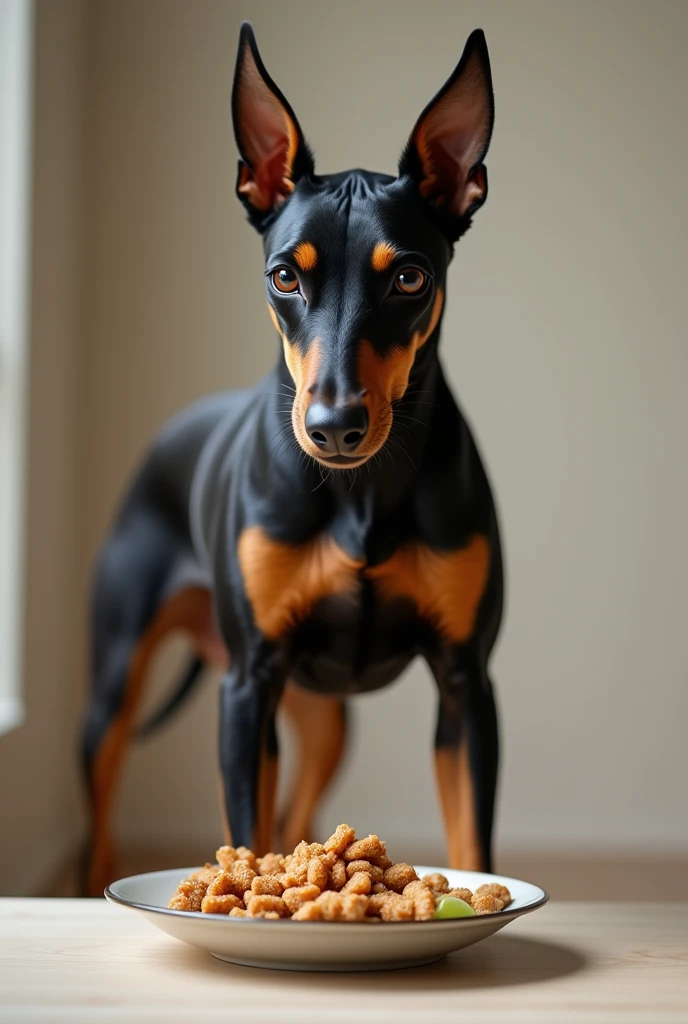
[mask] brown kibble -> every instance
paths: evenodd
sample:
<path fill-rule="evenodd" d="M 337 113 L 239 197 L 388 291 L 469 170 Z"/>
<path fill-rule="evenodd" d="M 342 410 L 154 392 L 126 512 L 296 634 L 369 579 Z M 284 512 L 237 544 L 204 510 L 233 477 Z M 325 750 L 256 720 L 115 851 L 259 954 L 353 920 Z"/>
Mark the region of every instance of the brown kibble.
<path fill-rule="evenodd" d="M 414 916 L 415 920 L 424 921 L 433 920 L 436 909 L 435 896 L 427 889 L 425 894 L 414 897 Z"/>
<path fill-rule="evenodd" d="M 341 890 L 342 894 L 358 894 L 367 895 L 371 890 L 372 884 L 371 877 L 367 872 L 360 871 L 354 873 L 345 884 Z"/>
<path fill-rule="evenodd" d="M 237 852 L 233 847 L 225 845 L 219 848 L 216 852 L 216 859 L 220 867 L 223 871 L 228 871 L 232 864 L 238 859 Z"/>
<path fill-rule="evenodd" d="M 251 892 L 255 894 L 281 896 L 285 888 L 277 875 L 258 875 L 252 880 L 251 887 Z"/>
<path fill-rule="evenodd" d="M 340 856 L 344 851 L 355 839 L 355 830 L 346 824 L 340 824 L 324 845 L 325 852 L 333 852 Z"/>
<path fill-rule="evenodd" d="M 294 913 L 306 902 L 315 900 L 320 894 L 320 889 L 314 885 L 307 884 L 299 887 L 291 887 L 284 890 L 282 897 L 283 901 L 290 913 Z"/>
<path fill-rule="evenodd" d="M 502 902 L 504 906 L 508 906 L 513 901 L 509 889 L 501 884 L 497 883 L 488 883 L 480 886 L 476 891 L 475 895 L 490 894 Z"/>
<path fill-rule="evenodd" d="M 234 893 L 242 896 L 244 891 L 251 889 L 253 880 L 256 876 L 256 872 L 250 867 L 246 860 L 241 859 L 234 862 L 230 867 L 227 873 L 232 880 Z"/>
<path fill-rule="evenodd" d="M 284 875 L 279 876 L 284 888 L 290 888 L 297 887 L 307 882 L 307 878 L 305 880 L 298 875 L 289 873 L 285 873 Z"/>
<path fill-rule="evenodd" d="M 446 877 L 439 873 L 434 873 L 423 876 L 422 880 L 428 888 L 438 893 L 447 893 L 449 890 L 449 884 Z"/>
<path fill-rule="evenodd" d="M 309 858 L 309 852 L 308 854 L 309 844 L 303 839 L 295 848 L 293 854 L 293 861 L 302 861 L 306 862 Z"/>
<path fill-rule="evenodd" d="M 279 876 L 285 889 L 304 885 L 308 883 L 307 872 L 308 867 L 307 863 L 303 863 L 297 870 L 291 869 L 283 875 Z"/>
<path fill-rule="evenodd" d="M 383 893 L 379 893 L 371 895 L 368 900 L 368 915 L 379 915 L 382 908 L 390 898 L 394 898 L 395 894 L 386 891 Z"/>
<path fill-rule="evenodd" d="M 346 884 L 347 880 L 346 866 L 344 861 L 340 859 L 337 859 L 331 869 L 330 874 L 331 883 L 333 888 L 338 891 Z"/>
<path fill-rule="evenodd" d="M 257 872 L 258 865 L 256 856 L 252 851 L 244 846 L 241 846 L 235 850 L 238 859 L 247 863 L 251 869 Z"/>
<path fill-rule="evenodd" d="M 284 869 L 282 864 L 283 858 L 281 854 L 269 853 L 257 860 L 257 870 L 260 875 L 276 875 L 282 873 Z"/>
<path fill-rule="evenodd" d="M 269 895 L 260 895 L 254 894 L 250 901 L 248 908 L 249 915 L 252 917 L 260 917 L 264 916 L 268 913 L 273 913 L 280 917 L 284 917 L 289 916 L 289 911 L 286 905 L 280 897 Z"/>
<path fill-rule="evenodd" d="M 239 897 L 231 893 L 220 895 L 215 895 L 207 893 L 202 902 L 201 908 L 204 913 L 215 914 L 229 914 L 233 908 L 243 908 L 243 902 Z"/>
<path fill-rule="evenodd" d="M 386 842 L 380 839 L 379 842 L 381 851 L 375 858 L 371 858 L 383 871 L 392 866 L 393 863 L 387 855 L 387 849 Z"/>
<path fill-rule="evenodd" d="M 363 871 L 369 874 L 373 882 L 381 882 L 383 878 L 383 869 L 366 860 L 357 860 L 348 863 L 346 867 L 347 876 L 350 878 L 358 871 Z"/>
<path fill-rule="evenodd" d="M 342 913 L 342 896 L 337 892 L 328 891 L 323 893 L 316 899 L 315 903 L 319 907 L 323 920 L 331 921 L 341 919 Z"/>
<path fill-rule="evenodd" d="M 181 882 L 169 902 L 168 907 L 171 909 L 194 912 L 199 912 L 202 908 L 202 903 L 208 888 L 209 882 L 199 877 L 192 876 Z"/>
<path fill-rule="evenodd" d="M 242 899 L 244 890 L 237 885 L 231 871 L 220 871 L 208 886 L 208 895 L 214 896 L 235 895 Z"/>
<path fill-rule="evenodd" d="M 343 856 L 345 861 L 349 862 L 357 860 L 367 860 L 376 863 L 379 858 L 385 856 L 385 847 L 376 835 L 369 835 L 363 839 L 351 843 L 345 850 Z"/>
<path fill-rule="evenodd" d="M 388 898 L 386 902 L 381 906 L 380 914 L 382 921 L 405 921 L 414 919 L 414 905 L 413 900 L 397 895 Z"/>
<path fill-rule="evenodd" d="M 309 901 L 301 906 L 292 916 L 291 920 L 302 921 L 317 921 L 322 920 L 322 912 L 320 907 L 315 901 Z"/>
<path fill-rule="evenodd" d="M 307 880 L 309 884 L 317 886 L 320 890 L 324 890 L 327 886 L 329 881 L 329 872 L 327 867 L 319 857 L 314 857 L 309 861 L 307 871 Z"/>
<path fill-rule="evenodd" d="M 219 865 L 206 862 L 205 866 L 193 873 L 188 877 L 191 879 L 198 879 L 210 883 L 217 875 L 221 869 Z"/>
<path fill-rule="evenodd" d="M 421 881 L 412 866 L 402 862 L 394 865 L 387 855 L 386 844 L 373 833 L 357 841 L 354 829 L 341 823 L 325 844 L 302 842 L 287 856 L 270 852 L 259 858 L 247 847 L 222 846 L 217 851 L 217 864 L 207 863 L 180 883 L 169 904 L 171 909 L 277 920 L 294 916 L 293 920 L 360 921 L 427 921 L 433 917 L 438 899 L 448 895 L 462 899 L 471 904 L 478 915 L 497 913 L 513 901 L 509 890 L 498 882 L 481 885 L 474 894 L 464 887 L 449 888 L 448 879 L 439 872 L 428 873 Z"/>
<path fill-rule="evenodd" d="M 461 899 L 470 904 L 472 904 L 473 894 L 470 889 L 464 888 L 456 888 L 448 891 L 447 895 Z"/>
<path fill-rule="evenodd" d="M 285 874 L 288 880 L 291 885 L 301 885 L 306 884 L 308 871 L 309 861 L 307 857 L 302 855 L 298 857 L 294 856 L 285 867 Z M 290 886 L 285 880 L 285 888 Z"/>
<path fill-rule="evenodd" d="M 387 855 L 387 846 L 385 841 L 379 840 L 380 844 L 381 852 L 376 859 L 376 863 L 383 868 L 383 871 L 392 865 L 392 862 Z"/>
<path fill-rule="evenodd" d="M 360 921 L 365 919 L 368 907 L 368 899 L 364 894 L 349 893 L 345 895 L 342 892 L 342 904 L 341 919 L 347 921 Z"/>
<path fill-rule="evenodd" d="M 477 915 L 491 914 L 503 910 L 504 904 L 502 900 L 489 893 L 484 893 L 478 894 L 476 893 L 473 898 L 472 905 Z"/>
<path fill-rule="evenodd" d="M 393 865 L 384 871 L 383 878 L 384 883 L 388 888 L 393 890 L 398 893 L 402 893 L 404 889 L 410 882 L 418 880 L 418 876 L 412 866 L 402 862 Z"/>
<path fill-rule="evenodd" d="M 403 896 L 413 896 L 424 891 L 429 892 L 430 891 L 423 880 L 416 879 L 411 881 L 403 888 Z"/>
<path fill-rule="evenodd" d="M 414 916 L 415 920 L 430 920 L 434 915 L 436 907 L 436 901 L 434 893 L 429 889 L 424 881 L 413 881 L 406 886 L 403 891 L 403 897 L 412 899 L 414 907 Z"/>

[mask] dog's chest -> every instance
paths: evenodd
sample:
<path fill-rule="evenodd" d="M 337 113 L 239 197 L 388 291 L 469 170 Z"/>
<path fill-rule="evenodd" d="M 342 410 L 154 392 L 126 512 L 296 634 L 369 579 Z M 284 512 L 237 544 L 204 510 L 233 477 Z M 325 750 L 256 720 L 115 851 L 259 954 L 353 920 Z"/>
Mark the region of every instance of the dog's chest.
<path fill-rule="evenodd" d="M 463 643 L 471 637 L 489 573 L 489 547 L 485 536 L 473 535 L 464 546 L 452 551 L 434 551 L 418 539 L 404 543 L 383 563 L 371 565 L 346 553 L 328 533 L 321 533 L 302 545 L 290 545 L 275 541 L 259 526 L 246 529 L 239 538 L 238 555 L 245 588 L 256 624 L 267 638 L 278 641 L 301 630 L 309 647 L 326 647 L 340 658 L 348 651 L 351 659 L 378 661 L 386 656 L 398 657 L 415 642 L 414 624 L 424 624 L 449 643 Z"/>

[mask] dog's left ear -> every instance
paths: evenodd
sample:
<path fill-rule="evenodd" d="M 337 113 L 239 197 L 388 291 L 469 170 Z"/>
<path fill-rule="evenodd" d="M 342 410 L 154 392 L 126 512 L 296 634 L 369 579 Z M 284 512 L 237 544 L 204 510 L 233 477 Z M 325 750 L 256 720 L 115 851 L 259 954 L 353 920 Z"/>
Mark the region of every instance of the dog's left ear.
<path fill-rule="evenodd" d="M 232 111 L 235 137 L 241 157 L 236 189 L 249 214 L 249 219 L 260 231 L 266 227 L 271 217 L 288 197 L 301 177 L 314 171 L 313 159 L 291 106 L 268 74 L 259 53 L 252 27 L 244 22 L 241 27 L 232 96 Z"/>
<path fill-rule="evenodd" d="M 399 174 L 413 177 L 422 196 L 441 212 L 449 214 L 458 221 L 470 217 L 485 201 L 487 194 L 487 173 L 483 162 L 489 146 L 494 120 L 494 105 L 489 58 L 484 33 L 476 29 L 468 39 L 458 65 L 443 87 L 425 108 L 415 125 L 399 164 Z"/>

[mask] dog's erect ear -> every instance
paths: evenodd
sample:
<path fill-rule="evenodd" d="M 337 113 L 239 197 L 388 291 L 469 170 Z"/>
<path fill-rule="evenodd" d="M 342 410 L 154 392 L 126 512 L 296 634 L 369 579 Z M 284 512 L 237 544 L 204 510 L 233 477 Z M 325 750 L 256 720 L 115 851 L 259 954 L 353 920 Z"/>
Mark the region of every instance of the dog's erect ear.
<path fill-rule="evenodd" d="M 458 219 L 467 218 L 484 203 L 487 193 L 487 172 L 483 163 L 490 141 L 494 119 L 494 106 L 489 58 L 484 33 L 478 29 L 469 36 L 460 61 L 450 78 L 424 110 L 416 123 L 400 161 L 398 173 L 412 177 L 416 181 L 421 195 L 438 209 Z"/>
<path fill-rule="evenodd" d="M 292 192 L 299 178 L 314 171 L 313 159 L 291 107 L 266 70 L 258 51 L 253 31 L 249 23 L 242 23 L 232 97 L 232 112 L 235 136 L 240 155 L 237 194 L 247 208 L 251 221 L 261 230 L 271 216 Z"/>

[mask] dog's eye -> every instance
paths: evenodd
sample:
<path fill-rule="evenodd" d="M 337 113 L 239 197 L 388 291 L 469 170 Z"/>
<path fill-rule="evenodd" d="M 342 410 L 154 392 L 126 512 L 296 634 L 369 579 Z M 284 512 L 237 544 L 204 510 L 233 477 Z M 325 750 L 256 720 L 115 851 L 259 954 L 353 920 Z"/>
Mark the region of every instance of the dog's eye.
<path fill-rule="evenodd" d="M 283 293 L 291 293 L 297 291 L 299 286 L 299 281 L 295 272 L 290 267 L 282 266 L 273 271 L 271 277 L 273 285 L 278 292 Z"/>
<path fill-rule="evenodd" d="M 424 288 L 427 280 L 427 276 L 423 272 L 416 268 L 409 267 L 403 269 L 396 275 L 395 282 L 395 289 L 403 294 L 412 295 L 420 293 Z"/>

